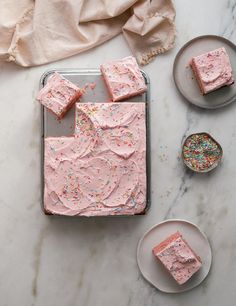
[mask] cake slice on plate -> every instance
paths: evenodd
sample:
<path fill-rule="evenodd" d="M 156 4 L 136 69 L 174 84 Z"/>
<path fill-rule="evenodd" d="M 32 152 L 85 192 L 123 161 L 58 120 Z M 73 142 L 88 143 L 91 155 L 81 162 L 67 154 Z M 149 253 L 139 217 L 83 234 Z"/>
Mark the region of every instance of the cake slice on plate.
<path fill-rule="evenodd" d="M 234 83 L 234 79 L 229 57 L 224 47 L 222 47 L 194 57 L 193 57 L 190 64 L 194 73 L 202 94 L 207 94 L 211 92 L 224 86 L 229 86 Z"/>
<path fill-rule="evenodd" d="M 173 234 L 168 237 L 163 241 L 154 247 L 152 251 L 155 257 L 163 264 L 166 269 L 179 285 L 181 285 L 185 283 L 201 268 L 202 264 L 200 257 L 195 253 L 189 245 L 186 240 L 184 240 L 181 234 L 177 230 L 177 232 Z"/>

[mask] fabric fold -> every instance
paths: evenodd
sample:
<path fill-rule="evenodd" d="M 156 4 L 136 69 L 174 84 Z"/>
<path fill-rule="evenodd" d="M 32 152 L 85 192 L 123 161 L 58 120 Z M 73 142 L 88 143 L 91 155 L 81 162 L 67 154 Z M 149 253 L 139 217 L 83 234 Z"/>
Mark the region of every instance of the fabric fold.
<path fill-rule="evenodd" d="M 137 59 L 140 64 L 144 65 L 150 62 L 157 54 L 162 53 L 168 50 L 173 46 L 175 35 L 175 29 L 174 25 L 175 11 L 171 0 L 119 0 L 115 1 L 103 0 L 97 0 L 95 6 L 95 1 L 89 0 L 36 0 L 38 1 L 24 0 L 20 1 L 16 0 L 2 0 L 4 9 L 0 11 L 0 60 L 5 61 L 11 61 L 24 67 L 40 65 L 44 64 L 74 55 L 94 47 L 114 37 L 123 31 L 123 34 L 133 54 Z"/>
<path fill-rule="evenodd" d="M 124 26 L 123 31 L 125 37 L 130 48 L 135 55 L 139 64 L 144 65 L 148 64 L 152 60 L 159 54 L 169 50 L 173 47 L 175 36 L 175 28 L 174 24 L 175 12 L 174 6 L 170 0 L 156 1 L 147 1 L 143 0 L 136 3 L 133 8 L 133 14 Z"/>

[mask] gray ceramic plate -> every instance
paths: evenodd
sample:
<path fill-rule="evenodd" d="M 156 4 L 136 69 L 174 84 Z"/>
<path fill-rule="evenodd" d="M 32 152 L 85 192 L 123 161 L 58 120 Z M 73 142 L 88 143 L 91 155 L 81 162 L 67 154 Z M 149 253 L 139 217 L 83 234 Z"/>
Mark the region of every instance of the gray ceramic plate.
<path fill-rule="evenodd" d="M 173 219 L 171 220 L 167 220 L 158 224 L 153 227 L 140 239 L 137 250 L 137 262 L 143 277 L 154 286 L 161 291 L 169 293 L 177 293 L 189 290 L 199 285 L 207 276 L 210 270 L 212 259 L 212 254 L 210 245 L 206 236 L 196 225 L 187 221 L 178 219 Z M 153 247 L 158 244 L 176 231 L 179 231 L 188 242 L 193 249 L 202 259 L 202 268 L 185 284 L 179 286 L 169 273 L 165 269 L 160 262 L 156 259 L 152 253 Z"/>
<path fill-rule="evenodd" d="M 173 75 L 176 86 L 179 91 L 183 96 L 186 99 L 191 103 L 202 108 L 213 109 L 221 107 L 233 102 L 236 101 L 236 82 L 232 85 L 228 87 L 223 87 L 213 92 L 203 96 L 200 92 L 200 90 L 189 63 L 192 57 L 215 49 L 221 47 L 225 47 L 230 58 L 230 61 L 233 69 L 234 77 L 236 79 L 236 45 L 224 38 L 219 36 L 210 35 L 206 35 L 195 38 L 191 40 L 182 47 L 179 51 L 175 59 L 173 69 Z"/>

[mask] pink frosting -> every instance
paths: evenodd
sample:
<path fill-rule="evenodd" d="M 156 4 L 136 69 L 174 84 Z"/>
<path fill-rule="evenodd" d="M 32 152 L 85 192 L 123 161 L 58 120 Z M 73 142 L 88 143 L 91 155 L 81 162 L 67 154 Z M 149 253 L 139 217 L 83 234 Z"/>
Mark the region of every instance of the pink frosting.
<path fill-rule="evenodd" d="M 101 65 L 101 71 L 105 80 L 107 86 L 113 101 L 119 101 L 133 96 L 138 95 L 146 91 L 147 88 L 143 77 L 135 58 L 131 56 L 118 60 L 114 60 Z"/>
<path fill-rule="evenodd" d="M 49 79 L 44 87 L 40 91 L 37 96 L 37 100 L 39 100 L 42 104 L 56 115 L 60 120 L 67 111 L 73 104 L 75 102 L 79 99 L 83 92 L 79 88 L 69 81 L 61 76 L 60 74 L 54 73 Z"/>
<path fill-rule="evenodd" d="M 75 137 L 50 137 L 45 139 L 45 179 L 44 202 L 46 212 L 54 214 L 93 216 L 102 215 L 129 215 L 143 212 L 146 206 L 146 139 L 145 116 L 145 103 L 76 103 L 76 118 Z"/>
<path fill-rule="evenodd" d="M 159 252 L 154 250 L 154 255 L 159 259 L 169 272 L 180 285 L 183 284 L 191 278 L 193 274 L 199 270 L 202 265 L 201 261 L 199 259 L 189 246 L 183 239 L 180 234 L 175 240 L 167 244 L 166 247 Z"/>
<path fill-rule="evenodd" d="M 219 88 L 223 86 L 232 84 L 234 81 L 232 73 L 232 69 L 228 55 L 224 47 L 217 49 L 195 57 L 193 57 L 192 62 L 192 66 L 200 84 L 203 93 L 208 93 Z"/>

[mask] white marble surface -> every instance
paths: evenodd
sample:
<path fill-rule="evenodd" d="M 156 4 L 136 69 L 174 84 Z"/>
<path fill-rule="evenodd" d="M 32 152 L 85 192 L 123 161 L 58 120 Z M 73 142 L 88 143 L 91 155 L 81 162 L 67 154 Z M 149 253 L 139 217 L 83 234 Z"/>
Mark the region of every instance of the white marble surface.
<path fill-rule="evenodd" d="M 172 78 L 172 64 L 177 51 L 187 41 L 196 36 L 206 34 L 216 34 L 223 35 L 236 43 L 236 0 L 230 0 L 175 0 L 177 15 L 176 19 L 177 35 L 175 49 L 159 57 L 145 68 L 151 79 L 151 117 L 152 191 L 152 208 L 146 216 L 112 219 L 77 219 L 51 218 L 42 214 L 40 207 L 40 111 L 38 103 L 34 101 L 40 76 L 46 69 L 57 67 L 96 67 L 104 60 L 125 56 L 131 54 L 121 36 L 93 50 L 65 60 L 40 67 L 24 69 L 11 64 L 0 64 L 0 99 L 1 103 L 0 122 L 0 254 L 0 306 L 7 306 L 55 306 L 121 306 L 165 306 L 197 306 L 234 306 L 236 297 L 236 242 L 235 238 L 236 226 L 236 190 L 235 186 L 236 166 L 236 104 L 214 111 L 201 110 L 185 103 L 175 89 Z M 171 295 L 161 293 L 146 282 L 141 276 L 137 267 L 135 255 L 138 240 L 147 229 L 166 218 L 184 218 L 197 224 L 208 236 L 212 246 L 214 257 L 211 273 L 205 282 L 196 289 L 183 294 Z M 202 130 L 210 132 L 221 144 L 224 150 L 223 164 L 215 171 L 208 175 L 193 174 L 185 169 L 179 159 L 181 141 L 185 135 Z"/>

